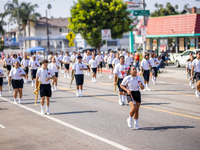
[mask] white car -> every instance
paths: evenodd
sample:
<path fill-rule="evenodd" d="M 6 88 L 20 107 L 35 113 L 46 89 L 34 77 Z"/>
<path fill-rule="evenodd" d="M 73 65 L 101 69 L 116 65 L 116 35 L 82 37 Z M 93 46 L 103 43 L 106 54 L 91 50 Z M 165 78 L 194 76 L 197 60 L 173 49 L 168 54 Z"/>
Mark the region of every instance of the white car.
<path fill-rule="evenodd" d="M 175 61 L 176 67 L 185 66 L 186 66 L 187 62 L 187 61 L 190 57 L 190 52 L 196 59 L 196 52 L 199 51 L 200 51 L 200 49 L 195 49 L 193 50 L 187 50 L 185 51 L 180 55 L 176 57 L 175 56 Z"/>

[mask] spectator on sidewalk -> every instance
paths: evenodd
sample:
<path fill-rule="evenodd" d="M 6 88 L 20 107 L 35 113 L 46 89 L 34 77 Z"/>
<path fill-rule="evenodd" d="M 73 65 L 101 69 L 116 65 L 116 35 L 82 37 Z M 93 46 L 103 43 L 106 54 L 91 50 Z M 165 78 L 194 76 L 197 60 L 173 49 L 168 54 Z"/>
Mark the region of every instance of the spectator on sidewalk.
<path fill-rule="evenodd" d="M 159 66 L 158 64 L 157 69 L 159 72 L 160 74 L 160 70 L 158 69 L 163 68 L 165 67 L 164 62 L 164 61 L 165 60 L 161 59 L 160 55 L 158 58 L 159 62 Z"/>
<path fill-rule="evenodd" d="M 139 73 L 140 71 L 140 64 L 139 66 L 140 60 L 139 53 L 137 51 L 135 54 L 135 66 L 136 70 L 138 68 Z"/>

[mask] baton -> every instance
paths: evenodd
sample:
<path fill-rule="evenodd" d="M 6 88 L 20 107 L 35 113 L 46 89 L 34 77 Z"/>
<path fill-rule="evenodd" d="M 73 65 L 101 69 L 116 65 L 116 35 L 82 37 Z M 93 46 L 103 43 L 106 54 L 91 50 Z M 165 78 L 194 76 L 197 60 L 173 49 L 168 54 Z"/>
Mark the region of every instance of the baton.
<path fill-rule="evenodd" d="M 134 99 L 133 98 L 132 94 L 130 93 L 131 99 L 133 100 L 133 104 L 136 105 L 136 103 Z M 128 88 L 128 84 L 127 83 L 126 88 L 130 91 L 129 86 Z"/>

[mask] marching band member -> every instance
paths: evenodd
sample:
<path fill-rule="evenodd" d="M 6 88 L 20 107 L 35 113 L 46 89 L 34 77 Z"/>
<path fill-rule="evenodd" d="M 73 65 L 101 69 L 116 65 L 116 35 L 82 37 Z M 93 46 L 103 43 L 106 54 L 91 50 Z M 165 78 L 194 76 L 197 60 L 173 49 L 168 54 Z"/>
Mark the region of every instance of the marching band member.
<path fill-rule="evenodd" d="M 133 62 L 133 58 L 130 56 L 130 52 L 127 52 L 127 54 L 125 58 L 125 63 L 129 65 L 130 69 L 131 67 Z"/>
<path fill-rule="evenodd" d="M 3 79 L 4 74 L 2 69 L 0 69 L 0 97 L 2 97 L 2 91 Z"/>
<path fill-rule="evenodd" d="M 84 62 L 87 66 L 88 70 L 86 71 L 86 75 L 90 76 L 90 71 L 89 62 L 91 58 L 89 50 L 86 55 L 83 59 Z"/>
<path fill-rule="evenodd" d="M 123 90 L 120 86 L 120 85 L 122 82 L 124 77 L 126 77 L 128 73 L 129 65 L 128 66 L 125 62 L 124 64 L 124 56 L 121 56 L 119 57 L 120 63 L 115 66 L 114 73 L 114 85 L 118 85 L 119 91 L 119 105 L 126 105 L 126 91 Z M 118 81 L 117 83 L 117 79 L 118 77 Z"/>
<path fill-rule="evenodd" d="M 8 53 L 5 59 L 4 57 L 4 65 L 6 66 L 7 70 L 7 76 L 6 78 L 8 81 L 9 75 L 11 68 L 12 61 Z"/>
<path fill-rule="evenodd" d="M 39 54 L 38 56 L 36 52 L 34 52 L 34 56 L 35 55 L 37 61 L 39 62 L 40 58 Z"/>
<path fill-rule="evenodd" d="M 141 76 L 142 74 L 144 78 L 144 82 L 146 85 L 146 89 L 144 89 L 144 91 L 147 90 L 147 91 L 151 91 L 150 87 L 149 89 L 149 84 L 150 70 L 152 66 L 151 67 L 151 63 L 149 59 L 149 54 L 145 54 L 145 56 L 141 63 Z"/>
<path fill-rule="evenodd" d="M 90 59 L 89 63 L 90 69 L 91 69 L 93 73 L 92 78 L 92 82 L 98 82 L 96 80 L 96 76 L 97 68 L 99 64 L 99 63 L 96 59 L 95 61 L 95 56 L 93 53 L 92 58 L 93 59 Z"/>
<path fill-rule="evenodd" d="M 51 63 L 53 56 L 53 52 L 50 52 L 48 56 L 48 60 L 50 64 Z"/>
<path fill-rule="evenodd" d="M 55 53 L 54 59 L 55 58 L 57 63 L 60 63 L 61 60 L 59 59 L 58 54 L 59 53 Z"/>
<path fill-rule="evenodd" d="M 65 53 L 67 54 L 63 57 L 62 62 L 64 63 L 65 69 L 64 77 L 65 79 L 67 75 L 67 78 L 70 78 L 69 71 L 70 61 L 70 57 L 68 52 Z"/>
<path fill-rule="evenodd" d="M 117 52 L 116 57 L 115 59 L 114 57 L 112 64 L 112 65 L 114 69 L 116 65 L 120 63 L 119 58 L 119 54 Z"/>
<path fill-rule="evenodd" d="M 78 62 L 75 63 L 72 70 L 72 77 L 73 75 L 73 71 L 75 71 L 75 76 L 77 88 L 77 94 L 76 92 L 77 97 L 81 96 L 81 97 L 83 96 L 82 92 L 84 80 L 84 77 L 83 70 L 87 70 L 88 69 L 85 63 L 82 63 L 82 56 L 78 56 Z"/>
<path fill-rule="evenodd" d="M 104 62 L 107 69 L 108 67 L 107 61 L 108 57 L 108 53 L 106 52 L 104 58 Z"/>
<path fill-rule="evenodd" d="M 59 63 L 57 61 L 56 63 L 56 58 L 52 58 L 52 64 L 51 62 L 48 66 L 48 68 L 54 71 L 55 75 L 55 79 L 53 80 L 52 81 L 52 91 L 57 90 L 57 84 L 58 74 L 58 70 L 60 67 Z M 54 87 L 55 84 L 55 89 Z"/>
<path fill-rule="evenodd" d="M 107 64 L 108 64 L 110 70 L 109 79 L 112 79 L 113 77 L 113 68 L 112 64 L 114 57 L 113 59 L 113 54 L 111 53 L 107 60 Z"/>
<path fill-rule="evenodd" d="M 103 61 L 103 57 L 100 52 L 99 52 L 97 56 L 96 55 L 96 59 L 99 63 L 98 68 L 98 76 L 96 77 L 101 77 L 102 75 Z"/>
<path fill-rule="evenodd" d="M 60 61 L 60 64 L 62 70 L 63 68 L 63 62 L 62 62 L 64 55 L 62 51 L 58 57 Z"/>
<path fill-rule="evenodd" d="M 72 54 L 70 58 L 72 63 L 74 64 L 76 60 L 77 56 L 76 57 L 76 52 L 73 52 L 73 56 Z"/>
<path fill-rule="evenodd" d="M 21 104 L 22 95 L 23 83 L 23 78 L 21 77 L 25 77 L 25 73 L 23 69 L 20 67 L 19 66 L 19 62 L 17 61 L 16 60 L 14 66 L 11 70 L 9 75 L 9 79 L 8 83 L 10 86 L 11 82 L 11 78 L 12 80 L 12 84 L 14 91 L 14 103 L 17 104 L 17 95 L 19 92 L 19 104 Z"/>
<path fill-rule="evenodd" d="M 13 56 L 12 63 L 13 68 L 14 66 L 16 61 L 18 61 L 20 65 L 20 60 L 17 58 L 17 54 L 14 54 Z"/>
<path fill-rule="evenodd" d="M 24 81 L 26 83 L 28 83 L 28 75 L 29 69 L 28 64 L 29 66 L 29 61 L 26 54 L 25 56 L 24 54 L 24 58 L 21 62 L 21 65 L 25 72 L 25 76 Z"/>
<path fill-rule="evenodd" d="M 191 78 L 191 75 L 192 63 L 194 59 L 193 55 L 191 55 L 190 58 L 187 63 L 186 68 L 187 73 L 190 77 Z M 195 89 L 194 84 L 194 80 L 195 76 L 194 78 L 190 79 L 190 82 L 189 83 L 192 89 Z M 192 73 L 195 74 L 195 72 Z"/>
<path fill-rule="evenodd" d="M 47 115 L 50 115 L 49 107 L 50 103 L 50 98 L 52 94 L 50 82 L 52 82 L 49 80 L 55 80 L 55 74 L 53 70 L 48 68 L 47 65 L 48 67 L 48 60 L 43 60 L 42 63 L 42 67 L 39 69 L 38 69 L 36 77 L 35 88 L 37 90 L 39 82 L 38 84 L 38 81 L 42 82 L 41 83 L 40 88 L 41 104 L 41 114 L 43 115 L 45 114 L 44 109 L 44 105 L 45 99 L 46 97 L 46 111 Z"/>
<path fill-rule="evenodd" d="M 34 81 L 36 77 L 37 69 L 39 66 L 40 68 L 40 65 L 38 61 L 36 60 L 36 56 L 33 56 L 32 60 L 29 62 L 29 66 L 31 67 L 31 72 L 32 82 L 32 86 L 34 86 Z"/>
<path fill-rule="evenodd" d="M 121 84 L 121 88 L 125 91 L 127 92 L 127 100 L 131 108 L 129 115 L 129 118 L 127 119 L 128 127 L 133 127 L 132 122 L 134 116 L 134 129 L 136 129 L 137 130 L 141 128 L 138 125 L 138 117 L 141 100 L 140 88 L 143 89 L 144 89 L 144 83 L 141 77 L 137 75 L 137 71 L 135 67 L 133 65 L 130 72 L 132 74 L 126 77 L 125 77 Z"/>
<path fill-rule="evenodd" d="M 155 85 L 156 84 L 157 74 L 157 70 L 158 72 L 157 67 L 159 63 L 159 62 L 158 58 L 155 57 L 155 53 L 152 53 L 150 61 L 151 61 L 152 71 L 153 76 L 152 77 L 152 81 Z"/>

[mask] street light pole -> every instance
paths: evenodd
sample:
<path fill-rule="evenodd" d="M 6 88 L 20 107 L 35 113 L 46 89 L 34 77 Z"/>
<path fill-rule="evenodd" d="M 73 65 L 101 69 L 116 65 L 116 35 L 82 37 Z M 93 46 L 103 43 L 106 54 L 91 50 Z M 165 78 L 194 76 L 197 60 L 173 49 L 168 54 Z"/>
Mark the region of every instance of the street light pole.
<path fill-rule="evenodd" d="M 146 41 L 144 41 L 143 44 L 143 53 L 145 56 L 146 45 Z M 145 16 L 143 16 L 143 26 L 147 25 L 146 24 Z M 143 4 L 143 10 L 145 10 L 145 0 L 142 0 Z"/>
<path fill-rule="evenodd" d="M 46 20 L 47 32 L 47 43 L 48 51 L 48 55 L 50 53 L 49 42 L 49 35 L 48 24 L 47 11 L 46 9 Z"/>
<path fill-rule="evenodd" d="M 18 25 L 19 37 L 21 34 L 20 28 L 20 24 L 19 11 L 19 5 L 17 0 L 17 13 Z"/>

